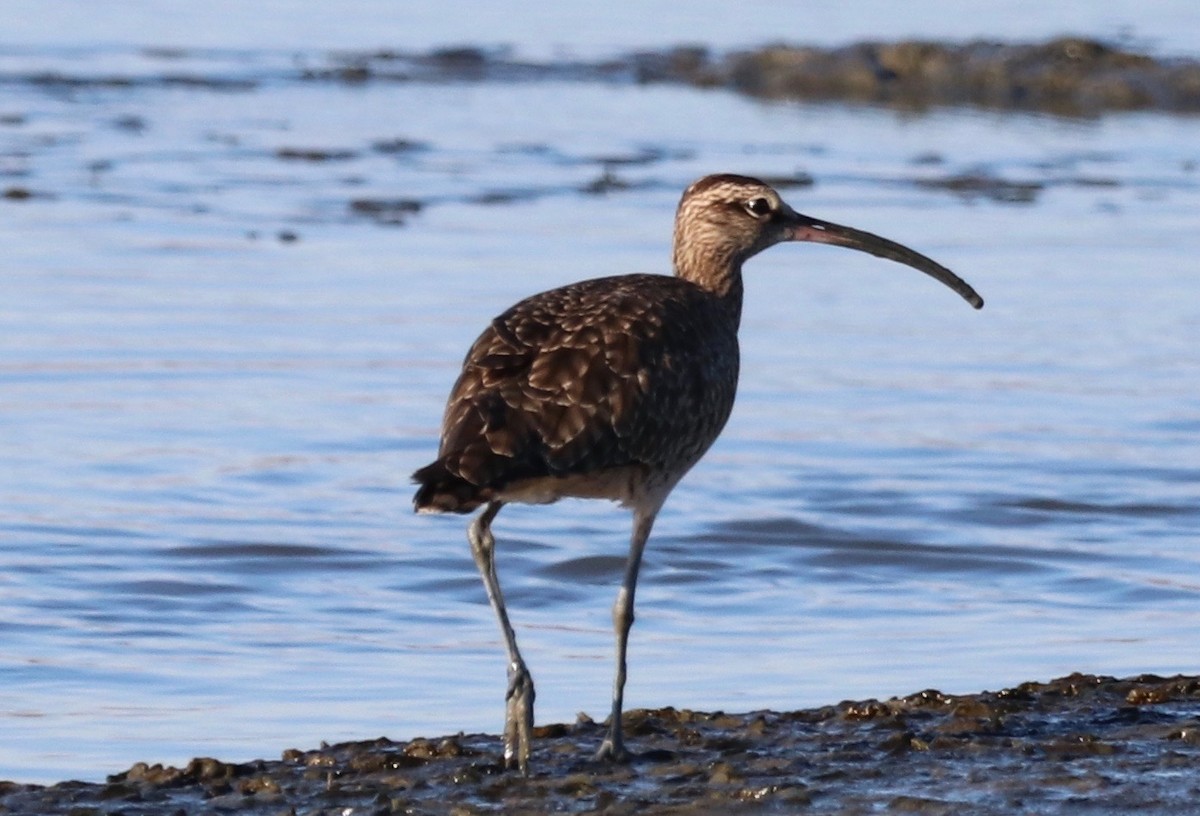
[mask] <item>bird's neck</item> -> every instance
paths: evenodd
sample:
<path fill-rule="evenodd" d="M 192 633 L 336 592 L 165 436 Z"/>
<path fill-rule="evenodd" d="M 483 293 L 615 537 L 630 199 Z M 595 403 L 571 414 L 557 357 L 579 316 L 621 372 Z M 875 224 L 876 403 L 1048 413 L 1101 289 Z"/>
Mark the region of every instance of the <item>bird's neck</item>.
<path fill-rule="evenodd" d="M 710 296 L 713 304 L 725 317 L 725 324 L 736 332 L 740 324 L 743 300 L 743 285 L 740 262 L 723 265 L 705 264 L 691 264 L 677 252 L 675 260 L 675 275 L 694 284 Z"/>
<path fill-rule="evenodd" d="M 721 298 L 734 300 L 739 310 L 742 298 L 742 259 L 723 251 L 719 247 L 705 246 L 702 242 L 682 240 L 677 234 L 673 256 L 674 274 Z"/>

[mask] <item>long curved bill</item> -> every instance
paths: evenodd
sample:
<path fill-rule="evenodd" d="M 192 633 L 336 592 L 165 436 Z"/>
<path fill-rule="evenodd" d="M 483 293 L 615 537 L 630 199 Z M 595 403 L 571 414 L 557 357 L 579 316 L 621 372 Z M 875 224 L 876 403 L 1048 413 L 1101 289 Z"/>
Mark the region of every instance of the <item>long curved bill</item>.
<path fill-rule="evenodd" d="M 982 297 L 964 280 L 937 262 L 907 247 L 872 233 L 794 213 L 790 213 L 788 231 L 790 240 L 820 243 L 855 249 L 883 258 L 898 262 L 923 272 L 952 289 L 976 309 L 980 309 L 984 304 Z"/>

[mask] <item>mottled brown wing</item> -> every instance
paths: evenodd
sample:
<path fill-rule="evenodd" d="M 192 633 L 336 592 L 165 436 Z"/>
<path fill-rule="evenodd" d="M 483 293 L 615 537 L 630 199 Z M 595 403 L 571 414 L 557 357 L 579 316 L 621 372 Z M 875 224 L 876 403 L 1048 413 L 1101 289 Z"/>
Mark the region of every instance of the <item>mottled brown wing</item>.
<path fill-rule="evenodd" d="M 689 283 L 664 276 L 637 275 L 587 281 L 537 295 L 519 303 L 493 321 L 472 346 L 446 407 L 439 460 L 418 474 L 441 470 L 487 492 L 522 479 L 596 472 L 638 463 L 659 469 L 690 466 L 715 439 L 730 412 L 737 375 L 736 320 L 722 328 L 713 297 Z"/>

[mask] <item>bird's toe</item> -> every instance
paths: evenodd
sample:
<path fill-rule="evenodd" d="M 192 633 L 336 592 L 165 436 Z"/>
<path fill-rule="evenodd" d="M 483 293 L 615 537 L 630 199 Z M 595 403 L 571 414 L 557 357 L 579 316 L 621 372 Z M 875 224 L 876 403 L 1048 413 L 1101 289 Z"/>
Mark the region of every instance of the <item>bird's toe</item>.
<path fill-rule="evenodd" d="M 596 752 L 593 757 L 594 761 L 616 763 L 621 764 L 626 763 L 631 759 L 631 755 L 626 749 L 620 739 L 615 741 L 610 737 L 606 737 Z"/>

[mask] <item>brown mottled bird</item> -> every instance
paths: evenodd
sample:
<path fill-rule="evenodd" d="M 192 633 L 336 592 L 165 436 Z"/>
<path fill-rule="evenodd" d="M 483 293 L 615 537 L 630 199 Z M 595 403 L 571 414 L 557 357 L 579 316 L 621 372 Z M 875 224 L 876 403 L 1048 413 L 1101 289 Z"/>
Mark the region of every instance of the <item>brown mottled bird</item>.
<path fill-rule="evenodd" d="M 616 665 L 611 717 L 596 759 L 625 760 L 621 720 L 628 634 L 633 622 L 634 593 L 642 554 L 656 515 L 673 488 L 715 441 L 731 413 L 739 374 L 738 330 L 743 302 L 742 264 L 758 253 L 783 241 L 808 241 L 852 248 L 914 267 L 950 287 L 977 309 L 984 302 L 970 285 L 931 259 L 885 238 L 797 213 L 766 182 L 725 173 L 699 179 L 684 192 L 676 213 L 672 276 L 637 274 L 582 281 L 526 298 L 495 318 L 470 348 L 448 401 L 437 460 L 415 472 L 417 512 L 468 512 L 484 507 L 467 531 L 472 551 L 504 636 L 509 660 L 504 747 L 505 765 L 528 773 L 534 694 L 533 680 L 519 651 L 496 574 L 491 523 L 506 502 L 547 503 L 566 497 L 611 499 L 633 510 L 633 529 L 627 566 L 613 611 L 616 640 Z"/>

